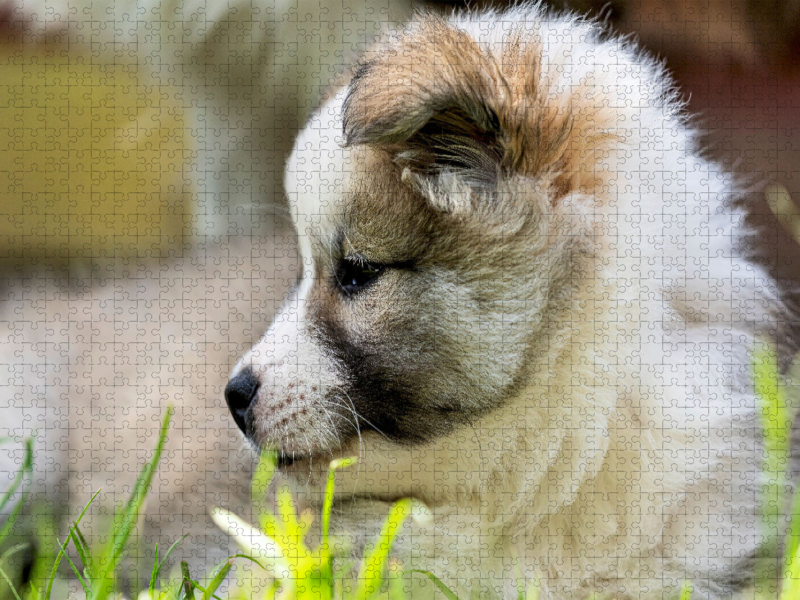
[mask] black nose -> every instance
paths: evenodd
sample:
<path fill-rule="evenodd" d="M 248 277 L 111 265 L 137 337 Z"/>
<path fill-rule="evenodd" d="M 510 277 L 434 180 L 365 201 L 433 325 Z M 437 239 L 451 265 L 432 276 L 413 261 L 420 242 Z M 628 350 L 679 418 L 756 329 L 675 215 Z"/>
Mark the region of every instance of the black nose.
<path fill-rule="evenodd" d="M 259 381 L 249 367 L 244 369 L 238 374 L 230 380 L 225 389 L 224 395 L 234 420 L 245 435 L 248 435 L 247 426 L 247 412 L 251 405 L 259 386 Z"/>

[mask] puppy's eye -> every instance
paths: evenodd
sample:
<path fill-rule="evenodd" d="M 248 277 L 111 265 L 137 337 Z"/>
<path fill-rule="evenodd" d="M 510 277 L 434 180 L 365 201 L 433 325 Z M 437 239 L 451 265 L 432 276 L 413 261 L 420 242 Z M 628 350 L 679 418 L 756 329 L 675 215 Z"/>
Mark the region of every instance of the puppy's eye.
<path fill-rule="evenodd" d="M 373 263 L 345 259 L 341 263 L 337 272 L 337 279 L 342 290 L 349 295 L 356 293 L 375 280 L 383 271 L 386 266 Z"/>

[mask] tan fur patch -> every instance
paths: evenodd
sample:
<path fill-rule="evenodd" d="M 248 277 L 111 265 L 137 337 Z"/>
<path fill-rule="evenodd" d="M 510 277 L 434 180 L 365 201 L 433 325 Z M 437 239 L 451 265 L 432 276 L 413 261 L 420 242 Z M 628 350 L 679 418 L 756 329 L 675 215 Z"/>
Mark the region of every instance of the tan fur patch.
<path fill-rule="evenodd" d="M 419 21 L 375 52 L 376 58 L 362 64 L 353 79 L 344 107 L 344 130 L 348 145 L 368 143 L 383 146 L 394 153 L 402 153 L 405 143 L 427 125 L 460 110 L 482 133 L 495 135 L 500 148 L 497 168 L 505 172 L 539 178 L 544 184 L 552 201 L 576 191 L 591 192 L 600 184 L 593 167 L 607 149 L 620 140 L 617 125 L 617 113 L 611 107 L 618 99 L 612 91 L 588 91 L 584 82 L 564 89 L 542 69 L 542 43 L 535 37 L 523 36 L 521 31 L 511 31 L 499 50 L 481 44 L 453 24 L 433 15 L 425 15 Z M 466 129 L 465 119 L 454 126 L 450 117 L 451 127 Z"/>

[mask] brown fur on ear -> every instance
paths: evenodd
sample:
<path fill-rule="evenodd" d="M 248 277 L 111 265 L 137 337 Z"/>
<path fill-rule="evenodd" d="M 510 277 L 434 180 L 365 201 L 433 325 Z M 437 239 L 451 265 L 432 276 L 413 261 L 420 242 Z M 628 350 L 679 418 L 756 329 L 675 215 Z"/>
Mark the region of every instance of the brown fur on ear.
<path fill-rule="evenodd" d="M 598 86 L 584 87 L 579 80 L 565 87 L 558 74 L 543 68 L 541 38 L 522 28 L 510 27 L 500 45 L 489 46 L 476 41 L 470 34 L 434 15 L 423 14 L 403 32 L 375 51 L 374 58 L 361 64 L 354 75 L 343 105 L 343 128 L 347 145 L 368 144 L 388 149 L 399 164 L 417 175 L 428 176 L 450 171 L 469 184 L 492 185 L 501 173 L 537 177 L 554 201 L 576 190 L 589 191 L 601 184 L 594 173 L 593 164 L 604 150 L 620 140 L 616 133 L 618 112 L 609 107 L 620 104 L 611 91 L 608 98 Z"/>
<path fill-rule="evenodd" d="M 506 85 L 497 65 L 468 34 L 453 27 L 437 16 L 425 15 L 408 31 L 388 46 L 378 59 L 363 63 L 357 68 L 344 103 L 344 132 L 347 145 L 372 144 L 384 147 L 392 152 L 397 163 L 419 175 L 434 176 L 445 170 L 456 172 L 468 183 L 483 185 L 494 183 L 504 154 L 502 127 L 498 112 L 500 104 L 498 91 Z"/>
<path fill-rule="evenodd" d="M 405 141 L 424 126 L 437 114 L 456 107 L 485 132 L 499 130 L 497 89 L 504 82 L 497 66 L 468 34 L 455 28 L 439 17 L 425 14 L 411 28 L 383 50 L 378 58 L 358 65 L 344 103 L 343 125 L 347 145 L 372 144 L 392 144 Z"/>
<path fill-rule="evenodd" d="M 450 108 L 435 115 L 420 129 L 399 146 L 394 156 L 395 162 L 417 174 L 425 176 L 437 176 L 446 170 L 457 173 L 466 183 L 479 186 L 493 185 L 497 178 L 504 152 L 501 143 L 500 132 L 496 129 L 488 131 L 482 128 L 463 111 L 458 108 Z"/>

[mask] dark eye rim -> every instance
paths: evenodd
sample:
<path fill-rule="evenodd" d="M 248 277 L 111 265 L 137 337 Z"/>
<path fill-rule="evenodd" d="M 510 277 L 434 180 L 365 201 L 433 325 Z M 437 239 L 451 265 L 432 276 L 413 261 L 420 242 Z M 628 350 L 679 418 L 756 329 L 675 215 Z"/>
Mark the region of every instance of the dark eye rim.
<path fill-rule="evenodd" d="M 373 262 L 358 258 L 344 258 L 339 264 L 335 272 L 336 280 L 340 290 L 347 296 L 351 296 L 358 293 L 374 283 L 385 271 L 390 265 Z M 369 272 L 369 276 L 360 284 L 350 284 L 346 281 L 353 276 L 353 270 L 361 269 L 361 273 Z"/>
<path fill-rule="evenodd" d="M 347 296 L 355 296 L 379 280 L 384 273 L 389 270 L 401 270 L 416 271 L 416 262 L 412 260 L 403 261 L 399 261 L 391 263 L 379 263 L 367 260 L 360 257 L 349 257 L 341 260 L 334 272 L 337 285 L 340 291 Z M 353 286 L 345 283 L 346 274 L 345 268 L 360 267 L 372 271 L 373 274 L 359 286 Z"/>

